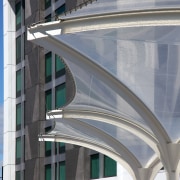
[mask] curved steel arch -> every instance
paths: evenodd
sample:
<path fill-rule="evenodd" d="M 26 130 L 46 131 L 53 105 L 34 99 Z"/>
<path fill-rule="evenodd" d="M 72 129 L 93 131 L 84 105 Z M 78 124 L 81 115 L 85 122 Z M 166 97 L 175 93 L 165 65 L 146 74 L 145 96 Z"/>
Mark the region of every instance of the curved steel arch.
<path fill-rule="evenodd" d="M 65 119 L 53 118 L 54 121 L 55 119 L 56 126 L 55 124 L 55 129 L 47 135 L 42 135 L 41 134 L 40 139 L 42 138 L 46 140 L 46 138 L 49 138 L 54 141 L 61 141 L 61 143 L 63 139 L 62 137 L 69 137 L 69 141 L 76 141 L 70 144 L 73 144 L 80 145 L 97 151 L 103 154 L 107 155 L 111 157 L 115 160 L 126 166 L 128 170 L 129 170 L 129 166 L 131 169 L 130 173 L 138 179 L 139 179 L 138 168 L 143 168 L 141 164 L 133 154 L 120 142 L 114 138 L 112 136 L 97 128 L 84 122 L 80 121 L 76 119 Z M 86 134 L 90 133 L 94 136 L 101 140 L 102 141 L 99 141 L 95 139 L 92 140 L 87 137 L 83 137 L 73 136 L 69 135 L 68 132 L 65 134 L 59 131 L 58 134 L 56 130 L 60 128 L 57 126 L 61 126 L 61 123 L 66 124 L 71 126 L 78 131 L 78 129 L 81 130 L 82 134 L 84 131 Z M 77 144 L 77 142 L 81 143 L 82 144 Z M 58 139 L 60 136 L 61 138 L 62 139 Z M 132 169 L 134 173 L 132 174 Z M 67 140 L 66 143 L 68 143 Z M 99 149 L 96 148 L 99 147 Z"/>
<path fill-rule="evenodd" d="M 160 153 L 157 147 L 158 142 L 157 140 L 152 133 L 147 130 L 140 125 L 136 124 L 138 123 L 133 122 L 125 117 L 121 117 L 117 115 L 113 114 L 109 114 L 106 112 L 95 111 L 85 110 L 66 109 L 65 109 L 61 110 L 54 110 L 47 113 L 47 116 L 56 118 L 57 117 L 61 116 L 61 117 L 66 119 L 71 118 L 87 119 L 94 120 L 102 122 L 111 124 L 124 129 L 131 132 L 133 134 L 134 134 L 151 147 L 157 154 L 160 158 Z"/>
<path fill-rule="evenodd" d="M 107 13 L 99 15 L 98 14 L 85 16 L 83 17 L 65 18 L 65 20 L 62 16 L 58 21 L 46 23 L 45 25 L 36 23 L 38 24 L 33 23 L 30 27 L 29 25 L 29 30 L 31 30 L 31 33 L 37 32 L 37 30 L 40 32 L 46 31 L 51 32 L 55 30 L 59 29 L 61 34 L 65 34 L 86 31 L 97 30 L 108 29 L 126 27 L 132 27 L 153 26 L 171 26 L 180 25 L 179 14 L 180 16 L 180 8 L 173 8 L 171 9 L 155 9 L 141 10 L 121 12 L 117 12 Z"/>

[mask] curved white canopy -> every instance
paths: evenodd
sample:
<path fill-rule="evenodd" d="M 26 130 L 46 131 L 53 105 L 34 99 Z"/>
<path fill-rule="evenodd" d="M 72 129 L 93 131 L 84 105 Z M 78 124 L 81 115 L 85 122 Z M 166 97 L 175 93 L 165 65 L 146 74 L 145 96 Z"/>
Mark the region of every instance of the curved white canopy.
<path fill-rule="evenodd" d="M 145 171 L 147 168 L 150 179 L 154 177 L 162 163 L 168 173 L 167 177 L 172 180 L 178 180 L 180 169 L 179 165 L 180 155 L 180 133 L 179 129 L 180 125 L 180 46 L 180 22 L 179 18 L 180 12 L 180 2 L 175 0 L 146 0 L 142 0 L 137 3 L 135 0 L 128 1 L 118 0 L 99 0 L 79 10 L 65 16 L 59 17 L 61 22 L 54 22 L 36 25 L 28 29 L 28 39 L 60 55 L 68 66 L 73 76 L 76 89 L 75 97 L 67 106 L 63 107 L 62 111 L 53 111 L 48 114 L 54 116 L 56 120 L 56 125 L 55 130 L 50 133 L 49 137 L 56 141 L 60 140 L 66 142 L 70 141 L 76 145 L 74 137 L 79 137 L 78 142 L 82 145 L 89 148 L 96 149 L 95 144 L 97 144 L 97 150 L 110 156 L 117 160 L 118 156 L 125 161 L 133 172 L 133 177 L 137 179 L 142 179 L 147 178 Z M 89 127 L 92 131 L 97 133 L 95 138 L 93 133 L 83 134 Z M 70 127 L 69 123 L 71 123 L 71 128 L 64 134 L 62 126 Z M 104 142 L 108 150 L 103 152 Z M 116 146 L 118 143 L 118 148 L 110 149 L 108 147 Z M 126 153 L 121 156 L 121 152 L 126 148 Z M 130 161 L 127 156 L 131 157 L 133 166 L 132 167 Z M 48 139 L 48 134 L 43 137 Z M 59 115 L 63 118 L 59 121 Z M 74 134 L 70 134 L 72 129 Z M 114 141 L 108 141 L 109 138 Z M 87 139 L 87 143 L 83 142 Z M 90 143 L 94 141 L 93 145 Z M 130 140 L 134 137 L 133 141 Z"/>

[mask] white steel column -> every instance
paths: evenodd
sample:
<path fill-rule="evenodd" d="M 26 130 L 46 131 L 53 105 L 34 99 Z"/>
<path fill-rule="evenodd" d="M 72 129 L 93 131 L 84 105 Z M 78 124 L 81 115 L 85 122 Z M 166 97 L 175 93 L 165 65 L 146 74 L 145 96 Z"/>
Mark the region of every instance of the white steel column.
<path fill-rule="evenodd" d="M 3 175 L 5 180 L 11 180 L 15 179 L 15 113 L 16 105 L 15 107 L 16 102 L 15 87 L 16 87 L 15 82 L 16 82 L 15 75 L 15 66 L 16 68 L 15 59 L 15 10 L 14 12 L 15 5 L 15 1 L 11 1 L 5 0 L 3 1 L 4 23 L 4 141 L 3 162 L 3 167 L 4 165 L 3 171 L 4 171 Z"/>

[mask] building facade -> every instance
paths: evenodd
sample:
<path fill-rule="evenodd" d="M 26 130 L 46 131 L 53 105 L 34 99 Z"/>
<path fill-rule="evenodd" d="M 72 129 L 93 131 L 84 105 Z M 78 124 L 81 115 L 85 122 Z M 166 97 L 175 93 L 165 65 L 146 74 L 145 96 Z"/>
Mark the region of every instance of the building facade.
<path fill-rule="evenodd" d="M 71 77 L 61 58 L 56 54 L 52 52 L 35 45 L 27 40 L 27 27 L 32 24 L 41 21 L 48 22 L 55 19 L 58 15 L 64 12 L 82 4 L 82 1 L 76 1 L 52 0 L 15 0 L 17 1 L 3 0 L 4 12 L 4 100 L 4 174 L 4 180 L 83 180 L 96 179 L 108 177 L 112 180 L 118 179 L 117 169 L 119 166 L 115 161 L 108 157 L 91 150 L 78 146 L 63 143 L 39 142 L 38 139 L 39 135 L 49 131 L 53 127 L 51 123 L 46 121 L 46 112 L 52 109 L 56 109 L 63 106 L 73 94 L 73 89 L 71 81 Z"/>

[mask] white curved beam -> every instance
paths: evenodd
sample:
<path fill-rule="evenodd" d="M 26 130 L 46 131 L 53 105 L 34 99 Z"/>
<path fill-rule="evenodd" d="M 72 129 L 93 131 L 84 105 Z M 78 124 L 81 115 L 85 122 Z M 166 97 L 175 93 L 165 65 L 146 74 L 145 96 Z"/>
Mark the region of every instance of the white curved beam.
<path fill-rule="evenodd" d="M 113 154 L 117 156 L 115 160 L 119 162 L 119 158 L 120 159 L 122 164 L 122 160 L 129 164 L 129 166 L 133 171 L 137 179 L 138 179 L 138 169 L 142 167 L 140 163 L 134 155 L 122 144 L 117 140 L 110 135 L 99 129 L 84 122 L 74 119 L 58 119 L 54 118 L 56 124 L 54 130 L 47 135 L 40 135 L 44 138 L 49 136 L 57 140 L 58 137 L 64 137 L 66 136 L 71 137 L 71 140 L 75 139 L 75 140 L 80 142 L 83 143 L 83 146 L 98 151 L 97 148 L 96 147 L 101 147 L 101 151 L 99 151 L 99 152 L 107 155 L 113 158 Z M 65 132 L 65 133 L 60 130 L 62 127 L 63 129 L 67 126 L 68 126 L 68 128 Z M 91 138 L 93 139 L 88 138 L 88 136 L 92 136 L 97 138 Z M 74 133 L 73 137 L 72 135 L 72 130 Z M 93 143 L 95 147 L 92 148 Z M 78 133 L 80 133 L 80 136 L 78 136 Z M 106 154 L 106 151 L 108 151 L 108 154 Z M 53 139 L 50 140 L 53 141 Z"/>
<path fill-rule="evenodd" d="M 33 32 L 33 28 L 37 33 L 37 29 L 39 31 L 45 31 L 61 29 L 61 34 L 73 33 L 78 32 L 95 30 L 108 29 L 116 28 L 129 27 L 155 26 L 175 26 L 180 25 L 180 20 L 179 18 L 180 14 L 180 10 L 178 7 L 177 9 L 173 8 L 174 9 L 159 9 L 139 10 L 135 11 L 117 12 L 108 13 L 97 15 L 99 14 L 85 16 L 81 17 L 77 17 L 61 19 L 52 24 L 53 23 L 46 23 L 45 26 L 42 24 L 34 24 L 30 27 L 32 34 Z"/>
<path fill-rule="evenodd" d="M 65 109 L 63 110 L 53 110 L 47 113 L 47 119 L 49 115 L 49 118 L 59 118 L 60 115 L 63 118 L 72 118 L 87 119 L 94 120 L 102 122 L 111 124 L 118 127 L 122 128 L 130 132 L 135 135 L 141 139 L 146 143 L 155 151 L 158 156 L 159 157 L 160 157 L 160 153 L 157 147 L 158 142 L 157 140 L 152 133 L 147 130 L 140 125 L 130 120 L 125 117 L 121 117 L 118 115 L 112 114 L 114 113 L 108 114 L 107 112 L 91 111 L 85 110 Z"/>
<path fill-rule="evenodd" d="M 136 179 L 137 175 L 134 174 L 134 172 L 127 162 L 126 162 L 117 154 L 113 152 L 109 151 L 108 147 L 102 146 L 94 142 L 92 142 L 87 139 L 80 139 L 73 136 L 61 135 L 56 136 L 48 135 L 42 135 L 40 136 L 39 137 L 39 141 L 46 141 L 57 142 L 61 142 L 76 145 L 84 147 L 101 153 L 104 154 L 118 162 L 126 168 L 129 173 L 130 173 L 134 180 Z"/>

